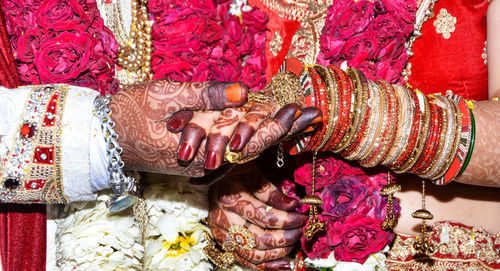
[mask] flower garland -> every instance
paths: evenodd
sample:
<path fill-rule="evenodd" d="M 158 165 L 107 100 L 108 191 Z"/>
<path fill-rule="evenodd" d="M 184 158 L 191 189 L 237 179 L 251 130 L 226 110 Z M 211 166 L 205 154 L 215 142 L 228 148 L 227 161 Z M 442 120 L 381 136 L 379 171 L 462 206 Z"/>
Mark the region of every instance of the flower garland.
<path fill-rule="evenodd" d="M 145 270 L 189 270 L 200 271 L 211 270 L 213 266 L 203 253 L 202 248 L 207 245 L 202 233 L 210 230 L 200 221 L 208 216 L 208 202 L 206 194 L 196 190 L 187 182 L 185 178 L 175 178 L 166 182 L 157 183 L 148 187 L 144 194 L 149 221 L 146 231 L 144 267 Z"/>
<path fill-rule="evenodd" d="M 318 59 L 319 63 L 325 65 L 333 64 L 339 66 L 342 62 L 347 61 L 348 66 L 360 69 L 371 80 L 383 79 L 393 83 L 403 83 L 403 78 L 401 74 L 408 61 L 408 56 L 405 43 L 413 31 L 417 5 L 415 0 L 361 0 L 357 1 L 347 0 L 336 1 L 328 8 L 326 21 L 320 39 L 321 50 Z"/>
<path fill-rule="evenodd" d="M 170 177 L 166 182 L 164 178 L 157 180 L 144 191 L 147 222 L 144 236 L 138 224 L 130 214 L 110 214 L 104 202 L 109 199 L 109 191 L 103 191 L 95 203 L 91 202 L 69 204 L 57 220 L 56 250 L 56 257 L 57 267 L 62 270 L 184 270 L 204 271 L 213 269 L 212 265 L 201 250 L 206 244 L 202 234 L 209 229 L 200 222 L 208 216 L 208 202 L 206 193 L 195 190 L 189 183 L 187 179 L 182 177 Z M 141 235 L 145 238 L 143 247 L 141 240 Z"/>
<path fill-rule="evenodd" d="M 99 14 L 95 1 L 91 0 L 30 0 L 26 1 L 18 0 L 6 0 L 1 2 L 6 15 L 7 25 L 15 60 L 23 83 L 32 84 L 64 83 L 79 86 L 87 87 L 99 90 L 102 94 L 113 93 L 118 90 L 118 85 L 114 78 L 115 61 L 118 45 L 112 33 L 104 26 L 103 21 Z"/>
<path fill-rule="evenodd" d="M 241 81 L 252 89 L 257 90 L 263 88 L 266 83 L 265 71 L 267 66 L 265 51 L 267 38 L 265 32 L 268 19 L 267 15 L 255 7 L 246 9 L 241 12 L 241 16 L 236 16 L 228 12 L 228 10 L 235 10 L 234 4 L 231 8 L 231 1 L 171 0 L 150 0 L 149 9 L 154 18 L 152 34 L 154 50 L 152 60 L 154 79 L 168 78 L 179 81 Z"/>
<path fill-rule="evenodd" d="M 140 241 L 140 231 L 138 225 L 134 222 L 134 218 L 128 215 L 111 215 L 104 202 L 109 199 L 108 193 L 103 192 L 98 198 L 97 202 L 90 202 L 78 203 L 67 205 L 65 211 L 56 222 L 57 226 L 56 239 L 56 261 L 57 267 L 61 270 L 142 270 L 142 266 L 141 262 L 144 253 L 144 249 Z"/>
<path fill-rule="evenodd" d="M 322 153 L 316 161 L 316 176 L 315 181 L 316 193 L 324 201 L 318 218 L 326 223 L 326 231 L 318 233 L 310 240 L 301 238 L 301 246 L 307 257 L 312 260 L 330 258 L 332 253 L 337 261 L 355 262 L 362 264 L 368 259 L 371 254 L 379 252 L 393 240 L 394 236 L 392 232 L 384 231 L 381 226 L 384 219 L 387 206 L 387 198 L 380 195 L 380 191 L 387 182 L 385 173 L 375 174 L 369 174 L 360 168 L 352 166 L 342 160 L 336 159 L 330 154 Z M 295 183 L 286 179 L 281 188 L 285 194 L 299 198 L 297 184 L 305 186 L 307 194 L 311 191 L 312 179 L 312 165 L 310 155 L 303 155 L 298 158 L 294 177 Z M 401 209 L 396 199 L 394 203 L 396 217 Z M 303 205 L 298 208 L 298 212 L 307 213 L 308 207 Z"/>

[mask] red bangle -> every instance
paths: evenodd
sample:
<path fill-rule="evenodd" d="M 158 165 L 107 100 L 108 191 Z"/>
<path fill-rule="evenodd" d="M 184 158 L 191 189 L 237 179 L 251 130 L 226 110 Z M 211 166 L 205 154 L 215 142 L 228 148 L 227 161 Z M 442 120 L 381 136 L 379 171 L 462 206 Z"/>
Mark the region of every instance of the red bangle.
<path fill-rule="evenodd" d="M 421 107 L 418 97 L 414 91 L 408 88 L 407 90 L 413 100 L 415 107 L 413 118 L 413 122 L 412 128 L 410 132 L 410 138 L 407 147 L 404 149 L 399 158 L 397 158 L 395 162 L 390 165 L 390 168 L 396 169 L 402 166 L 409 158 L 415 147 L 422 124 L 423 125 Z"/>
<path fill-rule="evenodd" d="M 310 75 L 313 87 L 314 98 L 313 102 L 315 106 L 319 108 L 323 113 L 323 118 L 322 125 L 318 131 L 314 134 L 306 147 L 304 151 L 310 151 L 314 150 L 314 147 L 320 144 L 320 140 L 325 132 L 326 128 L 326 123 L 328 123 L 329 112 L 328 111 L 328 105 L 324 102 L 326 99 L 325 93 L 327 92 L 325 83 L 319 74 L 315 69 L 309 69 L 309 75 Z M 323 95 L 320 94 L 323 93 Z"/>
<path fill-rule="evenodd" d="M 410 173 L 419 174 L 423 172 L 432 162 L 435 155 L 439 148 L 439 143 L 441 139 L 443 128 L 442 130 L 443 120 L 444 115 L 443 109 L 431 103 L 430 105 L 431 117 L 431 126 L 428 133 L 426 143 L 425 143 L 427 147 L 419 158 L 415 164 L 408 172 Z"/>
<path fill-rule="evenodd" d="M 359 128 L 355 127 L 352 129 L 357 129 L 356 132 L 358 134 L 354 134 L 354 138 L 353 142 L 346 147 L 340 154 L 344 157 L 348 156 L 353 153 L 361 142 L 366 129 L 367 129 L 367 124 L 369 117 L 371 108 L 368 105 L 368 101 L 370 97 L 369 90 L 367 84 L 367 80 L 363 73 L 359 70 L 351 69 L 359 76 L 358 80 L 359 80 L 358 84 L 360 84 L 362 89 L 360 93 L 357 94 L 361 96 L 360 99 L 362 100 L 360 106 L 364 107 L 365 114 L 362 116 L 360 116 L 362 122 L 359 124 Z M 360 112 L 355 112 L 355 114 L 360 114 Z"/>
<path fill-rule="evenodd" d="M 339 121 L 334 134 L 326 146 L 324 150 L 330 150 L 334 148 L 341 141 L 345 134 L 347 130 L 348 125 L 350 125 L 350 120 L 352 119 L 351 115 L 352 91 L 352 83 L 350 79 L 345 72 L 339 69 L 338 67 L 331 65 L 330 67 L 332 70 L 332 74 L 335 74 L 337 78 L 337 82 L 340 82 L 341 88 L 339 92 L 339 100 L 340 107 L 339 116 Z"/>

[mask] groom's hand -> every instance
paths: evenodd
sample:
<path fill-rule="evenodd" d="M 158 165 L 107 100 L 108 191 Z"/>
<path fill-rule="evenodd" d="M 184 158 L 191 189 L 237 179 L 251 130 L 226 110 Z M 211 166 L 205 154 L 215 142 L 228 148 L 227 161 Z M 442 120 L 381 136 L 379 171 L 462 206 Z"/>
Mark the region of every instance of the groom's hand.
<path fill-rule="evenodd" d="M 180 135 L 167 130 L 166 123 L 175 113 L 184 112 L 177 121 L 182 123 L 189 121 L 195 111 L 198 119 L 213 119 L 214 115 L 219 116 L 223 109 L 242 105 L 246 100 L 248 90 L 244 85 L 237 83 L 215 82 L 191 83 L 184 83 L 165 80 L 159 80 L 130 86 L 113 96 L 109 106 L 112 111 L 112 118 L 116 124 L 115 130 L 119 136 L 119 142 L 124 151 L 122 156 L 127 168 L 155 172 L 192 176 L 201 176 L 205 174 L 203 151 L 198 152 L 193 147 L 190 151 L 183 146 L 179 149 Z M 191 158 L 189 165 L 180 165 L 178 159 L 178 150 L 183 153 L 188 153 Z M 204 149 L 204 144 L 200 144 L 200 150 Z"/>

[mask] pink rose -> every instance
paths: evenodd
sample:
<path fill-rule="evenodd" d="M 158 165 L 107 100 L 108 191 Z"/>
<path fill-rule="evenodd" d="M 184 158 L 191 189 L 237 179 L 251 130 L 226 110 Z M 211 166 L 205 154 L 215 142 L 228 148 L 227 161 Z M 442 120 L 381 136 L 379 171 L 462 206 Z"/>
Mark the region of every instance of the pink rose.
<path fill-rule="evenodd" d="M 391 235 L 381 229 L 382 219 L 376 219 L 359 215 L 360 216 L 351 216 L 346 219 L 344 223 L 335 223 L 335 225 L 329 225 L 327 232 L 329 241 L 329 243 L 335 245 L 334 252 L 335 258 L 340 261 L 359 262 L 357 263 L 363 264 L 370 254 L 377 252 L 386 246 L 391 238 Z"/>
<path fill-rule="evenodd" d="M 342 53 L 346 42 L 344 39 L 337 38 L 332 35 L 325 34 L 327 35 L 321 35 L 320 40 L 320 44 L 322 49 L 319 57 L 317 58 L 326 60 L 329 59 L 335 61 L 341 57 L 342 57 Z M 326 62 L 322 62 L 325 63 L 326 65 Z"/>
<path fill-rule="evenodd" d="M 26 62 L 31 62 L 34 60 L 35 52 L 37 52 L 45 41 L 47 37 L 48 31 L 40 28 L 34 28 L 26 31 L 19 39 L 17 43 L 17 56 L 21 61 Z"/>
<path fill-rule="evenodd" d="M 331 154 L 327 153 L 321 153 L 318 157 L 316 161 L 315 183 L 315 187 L 317 191 L 321 190 L 326 186 L 330 184 L 334 184 L 337 180 L 340 167 L 342 162 L 334 158 Z M 294 174 L 295 183 L 296 182 L 302 185 L 306 186 L 306 190 L 308 193 L 311 189 L 312 181 L 312 170 L 311 155 L 303 155 L 297 160 L 298 164 Z"/>
<path fill-rule="evenodd" d="M 89 67 L 89 61 L 92 54 L 92 36 L 86 33 L 77 34 L 68 32 L 64 32 L 58 36 L 47 41 L 42 45 L 40 51 L 35 52 L 35 58 L 34 63 L 39 73 L 42 83 L 68 83 L 75 79 L 81 74 L 87 71 Z"/>
<path fill-rule="evenodd" d="M 47 0 L 42 2 L 42 3 L 37 11 L 37 19 L 39 26 L 44 28 L 58 31 L 75 29 L 78 24 L 84 19 L 88 19 L 81 5 L 75 0 Z"/>
<path fill-rule="evenodd" d="M 256 7 L 254 6 L 250 11 L 242 13 L 242 18 L 243 24 L 244 24 L 250 28 L 254 28 L 255 30 L 253 31 L 264 31 L 267 27 L 268 18 L 267 14 L 263 12 Z"/>

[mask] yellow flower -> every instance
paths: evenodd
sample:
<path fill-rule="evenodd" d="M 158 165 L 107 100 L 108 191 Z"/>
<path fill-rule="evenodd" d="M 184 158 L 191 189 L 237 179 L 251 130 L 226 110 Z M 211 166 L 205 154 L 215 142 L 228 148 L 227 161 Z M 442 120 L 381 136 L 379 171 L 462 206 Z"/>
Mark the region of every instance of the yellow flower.
<path fill-rule="evenodd" d="M 196 240 L 193 237 L 189 236 L 183 237 L 185 236 L 179 236 L 175 241 L 174 243 L 170 243 L 166 241 L 163 241 L 163 247 L 168 250 L 166 254 L 166 257 L 176 257 L 180 255 L 184 254 L 188 252 L 192 246 L 196 244 Z"/>

